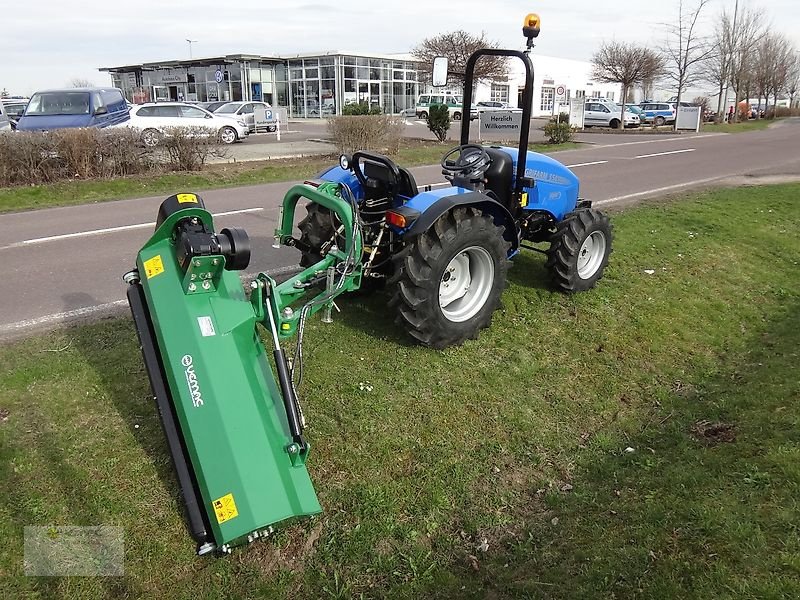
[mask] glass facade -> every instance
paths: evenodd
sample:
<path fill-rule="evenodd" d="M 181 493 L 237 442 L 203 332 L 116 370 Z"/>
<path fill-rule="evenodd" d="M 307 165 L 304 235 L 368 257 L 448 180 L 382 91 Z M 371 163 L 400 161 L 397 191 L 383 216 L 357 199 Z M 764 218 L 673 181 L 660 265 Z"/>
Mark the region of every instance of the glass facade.
<path fill-rule="evenodd" d="M 322 118 L 341 113 L 344 105 L 363 101 L 385 113 L 394 114 L 415 107 L 419 91 L 418 74 L 413 62 L 385 58 L 342 55 L 332 55 L 271 61 L 229 60 L 238 55 L 230 55 L 224 64 L 197 65 L 129 68 L 124 71 L 109 68 L 113 84 L 122 89 L 128 99 L 135 102 L 178 100 L 204 102 L 246 100 L 263 100 L 277 107 L 285 107 L 292 118 Z"/>

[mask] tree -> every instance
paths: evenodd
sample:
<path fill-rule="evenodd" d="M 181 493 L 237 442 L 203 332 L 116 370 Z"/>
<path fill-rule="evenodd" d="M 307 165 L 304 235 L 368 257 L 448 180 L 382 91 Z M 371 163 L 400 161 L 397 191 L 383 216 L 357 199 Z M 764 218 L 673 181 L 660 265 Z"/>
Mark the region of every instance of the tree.
<path fill-rule="evenodd" d="M 700 33 L 699 21 L 701 13 L 710 0 L 697 0 L 697 5 L 693 7 L 687 7 L 685 0 L 678 0 L 678 20 L 674 23 L 665 25 L 667 33 L 667 38 L 663 51 L 666 59 L 668 79 L 672 80 L 677 91 L 676 103 L 680 103 L 683 92 L 691 85 L 702 79 L 702 73 L 699 67 L 713 54 L 714 49 Z M 677 128 L 677 118 L 674 126 Z"/>
<path fill-rule="evenodd" d="M 439 104 L 434 104 L 429 107 L 428 124 L 428 128 L 436 137 L 440 143 L 444 141 L 448 134 L 451 122 L 450 121 L 449 110 L 447 106 Z"/>
<path fill-rule="evenodd" d="M 795 108 L 795 100 L 800 84 L 800 53 L 795 53 L 795 58 L 792 62 L 789 75 L 789 79 L 786 90 L 790 97 L 790 108 Z"/>
<path fill-rule="evenodd" d="M 444 56 L 448 58 L 450 74 L 463 84 L 465 76 L 466 64 L 472 53 L 479 49 L 486 48 L 499 48 L 498 43 L 488 39 L 483 32 L 479 37 L 462 30 L 440 34 L 422 41 L 411 53 L 419 64 L 419 69 L 424 81 L 430 81 L 433 59 L 438 56 Z M 477 62 L 474 72 L 475 82 L 502 79 L 508 76 L 507 60 L 503 57 L 484 56 Z"/>
<path fill-rule="evenodd" d="M 665 65 L 664 60 L 658 53 L 645 47 L 631 43 L 613 42 L 604 42 L 592 58 L 592 78 L 597 81 L 608 83 L 617 83 L 623 86 L 620 114 L 620 124 L 624 127 L 624 105 L 628 98 L 628 92 L 635 85 L 639 83 L 644 85 L 657 79 L 662 73 Z"/>
<path fill-rule="evenodd" d="M 757 45 L 764 32 L 764 12 L 760 9 L 755 9 L 745 6 L 740 9 L 738 0 L 737 0 L 733 16 L 728 22 L 730 42 L 729 48 L 728 83 L 735 90 L 735 105 L 738 106 L 743 91 L 748 90 L 756 86 L 754 82 Z M 724 98 L 727 102 L 727 87 Z M 738 120 L 738 111 L 734 111 Z"/>
<path fill-rule="evenodd" d="M 93 83 L 87 79 L 83 78 L 76 77 L 70 81 L 70 85 L 75 88 L 94 87 Z"/>

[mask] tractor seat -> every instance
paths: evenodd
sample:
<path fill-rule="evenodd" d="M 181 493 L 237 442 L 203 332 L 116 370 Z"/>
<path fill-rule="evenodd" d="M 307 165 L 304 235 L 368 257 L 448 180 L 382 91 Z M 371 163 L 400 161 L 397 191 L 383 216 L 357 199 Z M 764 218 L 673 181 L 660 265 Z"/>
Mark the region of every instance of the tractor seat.
<path fill-rule="evenodd" d="M 418 188 L 414 177 L 407 169 L 397 166 L 400 178 L 396 181 L 394 176 L 390 169 L 384 164 L 364 158 L 362 164 L 363 172 L 369 183 L 374 183 L 374 185 L 369 187 L 380 188 L 384 188 L 390 193 L 408 198 L 412 198 L 418 194 Z"/>
<path fill-rule="evenodd" d="M 492 160 L 490 166 L 485 172 L 484 176 L 487 181 L 485 186 L 488 191 L 491 191 L 501 204 L 507 208 L 514 214 L 515 207 L 512 206 L 513 190 L 513 183 L 514 175 L 512 158 L 505 152 L 497 148 L 489 147 L 484 149 Z"/>

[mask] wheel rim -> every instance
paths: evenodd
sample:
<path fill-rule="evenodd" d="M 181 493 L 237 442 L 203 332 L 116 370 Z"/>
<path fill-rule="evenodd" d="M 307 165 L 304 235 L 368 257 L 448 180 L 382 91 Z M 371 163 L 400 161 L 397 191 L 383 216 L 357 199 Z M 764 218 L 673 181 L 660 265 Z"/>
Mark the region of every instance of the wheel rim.
<path fill-rule="evenodd" d="M 234 142 L 236 138 L 236 133 L 232 129 L 228 128 L 223 128 L 220 135 L 222 142 L 226 144 L 230 144 Z"/>
<path fill-rule="evenodd" d="M 464 322 L 476 315 L 484 306 L 491 293 L 494 281 L 494 262 L 488 251 L 478 246 L 473 246 L 460 251 L 450 262 L 445 269 L 439 287 L 439 302 L 440 308 L 445 318 L 453 322 Z"/>
<path fill-rule="evenodd" d="M 579 251 L 577 264 L 578 274 L 582 279 L 589 279 L 597 272 L 604 258 L 606 247 L 606 238 L 602 231 L 594 231 L 585 239 Z"/>

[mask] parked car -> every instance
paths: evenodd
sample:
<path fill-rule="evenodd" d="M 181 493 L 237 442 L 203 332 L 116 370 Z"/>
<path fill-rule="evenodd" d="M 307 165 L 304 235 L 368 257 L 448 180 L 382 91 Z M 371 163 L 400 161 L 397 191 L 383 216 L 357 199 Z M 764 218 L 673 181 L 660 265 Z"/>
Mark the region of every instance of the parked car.
<path fill-rule="evenodd" d="M 24 112 L 27 105 L 27 101 L 23 102 L 4 102 L 2 107 L 6 113 L 13 129 L 16 129 L 17 124 Z"/>
<path fill-rule="evenodd" d="M 626 111 L 629 111 L 639 116 L 640 117 L 640 121 L 642 121 L 643 114 L 643 110 L 637 105 L 633 104 L 625 104 L 625 107 Z M 617 106 L 619 106 L 618 103 Z"/>
<path fill-rule="evenodd" d="M 211 102 L 205 102 L 197 103 L 197 105 L 206 110 L 213 113 L 220 107 L 228 103 L 228 101 L 213 101 Z"/>
<path fill-rule="evenodd" d="M 674 123 L 676 116 L 676 112 L 673 106 L 667 103 L 642 102 L 640 106 L 644 114 L 644 123 L 652 123 L 658 126 Z"/>
<path fill-rule="evenodd" d="M 121 90 L 114 88 L 72 88 L 42 91 L 33 94 L 17 124 L 17 130 L 48 130 L 66 128 L 91 127 L 101 128 L 119 124 L 129 120 L 130 111 Z"/>
<path fill-rule="evenodd" d="M 478 118 L 479 114 L 486 112 L 498 111 L 501 110 L 521 113 L 522 109 L 510 106 L 510 104 L 506 102 L 494 101 L 486 101 L 482 102 L 478 102 L 471 110 L 470 119 L 473 120 Z"/>
<path fill-rule="evenodd" d="M 610 127 L 617 130 L 620 126 L 620 118 L 621 108 L 617 104 L 609 102 L 603 102 L 592 99 L 585 103 L 584 124 L 585 127 L 598 126 Z M 640 117 L 629 110 L 625 110 L 623 118 L 625 128 L 634 128 L 640 126 Z"/>
<path fill-rule="evenodd" d="M 12 128 L 11 122 L 5 110 L 4 105 L 0 102 L 0 132 L 5 131 L 10 131 Z"/>
<path fill-rule="evenodd" d="M 423 94 L 419 96 L 416 106 L 416 114 L 419 119 L 427 120 L 430 106 L 435 104 L 447 106 L 451 119 L 457 121 L 462 119 L 462 110 L 463 98 L 450 93 L 436 93 L 432 94 Z"/>
<path fill-rule="evenodd" d="M 178 102 L 161 102 L 138 105 L 132 112 L 127 126 L 141 131 L 141 138 L 143 143 L 148 146 L 158 145 L 162 138 L 173 128 L 202 128 L 217 134 L 221 142 L 228 144 L 245 139 L 249 132 L 248 126 L 243 119 L 212 113 L 200 107 Z"/>
<path fill-rule="evenodd" d="M 255 131 L 255 107 L 260 106 L 271 111 L 271 106 L 269 103 L 257 101 L 247 102 L 236 101 L 238 102 L 229 102 L 211 111 L 215 114 L 235 117 L 245 121 L 251 133 Z M 276 131 L 277 125 L 270 125 L 266 128 L 268 132 Z"/>

